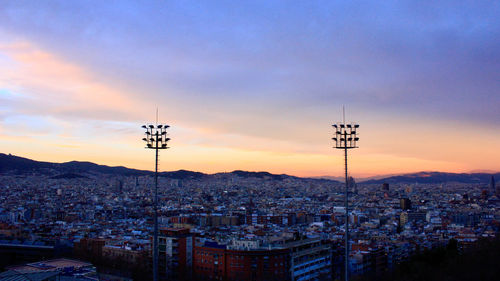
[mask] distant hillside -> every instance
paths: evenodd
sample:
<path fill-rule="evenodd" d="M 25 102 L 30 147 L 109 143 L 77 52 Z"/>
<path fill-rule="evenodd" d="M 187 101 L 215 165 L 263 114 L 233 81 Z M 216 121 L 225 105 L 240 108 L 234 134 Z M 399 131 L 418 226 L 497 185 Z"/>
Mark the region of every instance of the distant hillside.
<path fill-rule="evenodd" d="M 89 172 L 94 172 L 106 174 L 133 175 L 146 175 L 152 172 L 147 171 L 125 168 L 127 167 L 111 167 L 88 162 L 70 161 L 72 162 L 58 163 L 42 162 L 7 154 L 0 153 L 0 172 L 4 172 L 11 171 L 22 174 L 23 173 L 37 171 L 41 173 L 49 173 L 51 169 L 60 174 L 75 174 Z"/>
<path fill-rule="evenodd" d="M 184 170 L 179 170 L 177 171 L 163 172 L 159 173 L 159 176 L 175 179 L 200 179 L 205 177 L 209 175 L 200 172 L 196 172 Z"/>
<path fill-rule="evenodd" d="M 454 173 L 432 172 L 418 172 L 420 173 L 407 174 L 395 176 L 379 179 L 370 180 L 362 182 L 362 184 L 366 184 L 399 183 L 432 183 L 437 184 L 441 183 L 452 182 L 474 184 L 485 184 L 489 183 L 492 175 L 497 179 L 500 179 L 500 173 L 493 174 L 481 173 Z"/>
<path fill-rule="evenodd" d="M 43 169 L 55 168 L 55 165 L 53 163 L 36 161 L 29 159 L 7 154 L 0 153 L 0 172 L 4 172 L 14 170 L 25 171 L 29 171 Z"/>
<path fill-rule="evenodd" d="M 22 174 L 28 172 L 39 172 L 43 174 L 58 174 L 52 178 L 70 178 L 83 177 L 81 173 L 93 173 L 110 174 L 128 176 L 135 176 L 152 175 L 153 171 L 140 170 L 123 167 L 124 166 L 113 167 L 87 162 L 74 161 L 62 163 L 41 162 L 12 155 L 0 153 L 0 172 L 5 172 L 10 171 L 18 174 Z M 165 172 L 160 172 L 158 176 L 176 179 L 199 178 L 206 176 L 206 174 L 182 170 L 177 171 Z"/>
<path fill-rule="evenodd" d="M 87 162 L 74 161 L 62 163 L 41 162 L 17 156 L 0 153 L 0 173 L 8 172 L 12 172 L 16 174 L 21 174 L 31 172 L 36 172 L 49 175 L 53 178 L 71 178 L 84 177 L 83 173 L 96 173 L 129 176 L 153 175 L 152 171 L 132 169 L 120 166 L 118 167 L 113 167 Z M 175 179 L 200 179 L 216 175 L 210 175 L 198 172 L 183 170 L 176 171 L 160 172 L 158 176 Z M 265 172 L 250 172 L 237 170 L 230 173 L 230 174 L 248 178 L 252 177 L 262 179 L 281 180 L 285 178 L 293 178 L 292 176 L 286 175 L 278 175 Z"/>
<path fill-rule="evenodd" d="M 232 174 L 240 177 L 251 178 L 256 178 L 265 179 L 267 178 L 277 180 L 281 180 L 287 177 L 291 177 L 292 176 L 284 175 L 280 175 L 272 174 L 268 172 L 252 172 L 246 171 L 236 170 L 230 173 Z"/>
<path fill-rule="evenodd" d="M 36 172 L 48 175 L 55 178 L 73 178 L 85 176 L 84 173 L 95 173 L 128 176 L 134 176 L 153 175 L 152 171 L 141 170 L 133 169 L 121 166 L 113 167 L 87 162 L 74 161 L 62 163 L 41 162 L 17 156 L 0 153 L 0 173 L 10 172 L 17 174 Z M 359 183 L 361 184 L 404 183 L 438 183 L 453 182 L 473 184 L 485 184 L 489 183 L 492 175 L 500 182 L 500 173 L 491 174 L 485 173 L 453 173 L 431 172 L 420 172 L 418 173 L 400 175 L 371 179 Z M 256 172 L 236 170 L 230 173 L 220 173 L 211 175 L 198 172 L 183 170 L 176 171 L 160 172 L 158 176 L 175 179 L 199 179 L 227 174 L 245 178 L 255 178 L 265 180 L 269 180 L 298 179 L 320 181 L 328 181 L 334 183 L 342 182 L 331 179 L 307 178 L 301 178 L 283 174 L 280 175 L 267 172 Z"/>
<path fill-rule="evenodd" d="M 345 178 L 341 176 L 313 176 L 315 177 L 310 177 L 314 179 L 327 180 L 332 180 L 342 182 L 346 181 L 345 180 Z M 356 181 L 359 181 L 357 178 Z"/>

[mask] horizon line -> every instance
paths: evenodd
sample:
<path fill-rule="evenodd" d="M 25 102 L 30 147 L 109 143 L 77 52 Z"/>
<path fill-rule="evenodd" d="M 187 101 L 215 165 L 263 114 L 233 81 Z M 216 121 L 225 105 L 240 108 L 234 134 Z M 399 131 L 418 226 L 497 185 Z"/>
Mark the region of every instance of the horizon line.
<path fill-rule="evenodd" d="M 489 170 L 485 169 L 479 169 L 466 172 L 447 172 L 432 170 L 424 170 L 412 172 L 395 173 L 379 174 L 371 176 L 364 176 L 352 177 L 362 180 L 370 180 L 378 178 L 401 176 L 408 175 L 423 173 L 436 173 L 459 174 L 490 174 L 492 175 L 500 173 L 500 171 Z M 273 173 L 263 170 L 258 171 L 257 169 L 253 171 L 249 170 L 235 169 L 231 171 L 206 172 L 202 171 L 198 171 L 181 168 L 182 169 L 171 170 L 167 170 L 159 171 L 160 173 L 169 172 L 184 171 L 200 173 L 207 175 L 226 174 L 238 171 L 257 173 L 268 173 L 272 175 L 284 175 L 301 178 L 321 179 L 336 180 L 335 178 L 345 178 L 342 175 L 338 176 L 327 175 L 317 176 L 299 176 L 291 174 L 285 173 Z M 128 169 L 149 172 L 155 172 L 152 170 L 133 168 L 126 166 L 122 165 L 114 166 L 99 163 L 86 160 L 74 160 L 62 162 L 53 162 L 42 160 L 37 160 L 33 158 L 29 158 L 25 156 L 21 156 L 10 153 L 6 153 L 0 152 L 0 154 L 22 158 L 38 162 L 44 162 L 48 163 L 61 164 L 73 162 L 87 163 L 91 163 L 96 165 L 109 167 L 114 168 L 122 167 Z"/>

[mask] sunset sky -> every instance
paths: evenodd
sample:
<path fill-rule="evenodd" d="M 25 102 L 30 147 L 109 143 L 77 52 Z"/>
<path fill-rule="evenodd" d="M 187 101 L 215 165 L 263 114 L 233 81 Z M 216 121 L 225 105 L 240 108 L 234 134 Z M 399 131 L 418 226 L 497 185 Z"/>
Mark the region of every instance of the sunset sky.
<path fill-rule="evenodd" d="M 332 148 L 332 124 L 342 119 L 342 105 L 346 106 L 346 120 L 360 123 L 360 148 L 350 151 L 351 175 L 364 176 L 423 171 L 468 172 L 478 170 L 500 171 L 500 1 L 261 1 L 3 1 L 0 5 L 0 151 L 41 161 L 62 162 L 76 160 L 150 170 L 154 168 L 154 151 L 144 149 L 142 124 L 155 121 L 155 109 L 159 107 L 159 121 L 170 125 L 171 149 L 161 152 L 161 170 L 185 169 L 212 173 L 236 170 L 265 171 L 303 176 L 341 176 L 343 171 L 343 152 Z"/>

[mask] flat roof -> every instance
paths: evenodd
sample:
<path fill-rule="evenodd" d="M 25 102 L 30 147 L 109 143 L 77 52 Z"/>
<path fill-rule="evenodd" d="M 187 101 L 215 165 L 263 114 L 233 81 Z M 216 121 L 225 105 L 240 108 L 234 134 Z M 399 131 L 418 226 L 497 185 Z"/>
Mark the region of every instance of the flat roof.
<path fill-rule="evenodd" d="M 92 266 L 92 264 L 86 262 L 64 258 L 58 258 L 60 259 L 55 259 L 30 263 L 22 265 L 8 267 L 9 270 L 14 270 L 20 272 L 31 272 L 59 270 L 70 267 L 77 268 Z"/>

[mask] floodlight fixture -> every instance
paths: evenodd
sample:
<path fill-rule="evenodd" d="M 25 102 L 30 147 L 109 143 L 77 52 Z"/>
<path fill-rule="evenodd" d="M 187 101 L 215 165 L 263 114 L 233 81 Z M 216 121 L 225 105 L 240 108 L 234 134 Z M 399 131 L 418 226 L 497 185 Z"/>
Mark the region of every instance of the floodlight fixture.
<path fill-rule="evenodd" d="M 333 124 L 332 127 L 335 128 L 335 135 L 338 137 L 332 138 L 336 144 L 334 148 L 341 149 L 350 149 L 357 148 L 357 142 L 359 139 L 356 128 L 360 128 L 358 124 L 350 123 L 352 124 L 337 123 L 339 124 Z"/>

